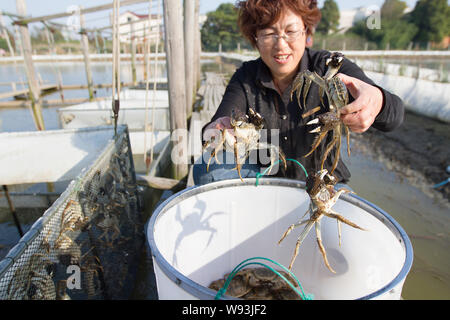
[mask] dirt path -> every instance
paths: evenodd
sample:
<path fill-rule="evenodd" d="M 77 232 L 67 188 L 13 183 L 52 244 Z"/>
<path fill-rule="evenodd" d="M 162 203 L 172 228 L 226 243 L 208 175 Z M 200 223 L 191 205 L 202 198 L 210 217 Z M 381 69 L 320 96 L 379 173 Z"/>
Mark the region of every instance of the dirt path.
<path fill-rule="evenodd" d="M 364 152 L 385 164 L 387 168 L 394 171 L 430 196 L 439 200 L 446 200 L 450 205 L 450 183 L 438 188 L 433 188 L 433 186 L 447 179 L 450 175 L 446 170 L 447 166 L 450 166 L 450 124 L 424 117 L 413 113 L 407 112 L 405 116 L 405 120 L 401 127 L 392 132 L 387 133 L 372 129 L 362 134 L 351 134 L 353 143 Z"/>

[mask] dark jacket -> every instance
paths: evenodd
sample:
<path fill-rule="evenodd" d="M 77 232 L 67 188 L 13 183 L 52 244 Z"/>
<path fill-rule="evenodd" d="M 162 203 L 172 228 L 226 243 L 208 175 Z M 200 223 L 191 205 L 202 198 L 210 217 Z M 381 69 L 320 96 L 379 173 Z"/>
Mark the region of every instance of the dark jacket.
<path fill-rule="evenodd" d="M 290 92 L 293 84 L 287 88 L 282 96 L 276 91 L 270 71 L 260 57 L 258 59 L 246 62 L 236 71 L 229 82 L 221 103 L 211 121 L 224 116 L 230 116 L 233 108 L 248 113 L 249 106 L 258 111 L 265 120 L 265 129 L 279 129 L 279 145 L 287 158 L 297 159 L 306 169 L 308 173 L 320 169 L 320 161 L 326 145 L 331 139 L 331 133 L 311 155 L 305 158 L 304 155 L 310 151 L 313 141 L 317 134 L 307 132 L 315 127 L 304 125 L 309 121 L 315 118 L 319 114 L 329 112 L 328 103 L 325 95 L 324 102 L 327 107 L 304 119 L 300 116 L 307 111 L 320 105 L 318 86 L 313 83 L 307 95 L 306 102 L 306 110 L 300 107 L 295 96 L 291 101 Z M 384 131 L 390 131 L 395 129 L 403 122 L 404 114 L 404 105 L 399 97 L 377 86 L 383 93 L 383 106 L 372 127 Z M 322 77 L 325 73 L 327 68 L 324 61 L 331 55 L 329 51 L 316 51 L 307 48 L 300 62 L 300 72 L 306 69 L 317 72 Z M 346 58 L 339 72 L 359 79 L 371 85 L 375 85 L 358 66 Z M 288 161 L 288 171 L 280 170 L 277 175 L 296 179 L 305 180 L 305 174 L 299 166 L 292 162 Z M 350 172 L 342 161 L 342 153 L 334 173 L 340 182 L 347 182 L 350 177 Z M 325 167 L 331 168 L 334 157 L 334 151 L 328 157 Z M 346 143 L 345 132 L 342 134 L 342 146 Z M 354 100 L 349 94 L 350 102 Z"/>

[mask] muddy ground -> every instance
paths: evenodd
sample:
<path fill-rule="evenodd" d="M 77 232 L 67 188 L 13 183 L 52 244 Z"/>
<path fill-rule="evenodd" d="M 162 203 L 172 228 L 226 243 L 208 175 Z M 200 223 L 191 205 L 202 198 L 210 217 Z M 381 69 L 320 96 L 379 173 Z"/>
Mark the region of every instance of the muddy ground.
<path fill-rule="evenodd" d="M 396 172 L 402 177 L 431 197 L 450 206 L 450 182 L 438 188 L 432 188 L 437 184 L 446 180 L 450 175 L 446 170 L 450 163 L 450 124 L 442 122 L 412 113 L 407 111 L 403 125 L 391 132 L 382 132 L 371 128 L 363 134 L 352 134 L 352 144 L 378 161 L 382 162 L 388 169 Z"/>

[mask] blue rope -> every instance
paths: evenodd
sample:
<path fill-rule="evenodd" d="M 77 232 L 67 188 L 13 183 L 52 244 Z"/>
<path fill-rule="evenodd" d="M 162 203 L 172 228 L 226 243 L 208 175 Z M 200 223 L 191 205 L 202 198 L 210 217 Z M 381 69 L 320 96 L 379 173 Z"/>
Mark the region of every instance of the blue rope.
<path fill-rule="evenodd" d="M 434 185 L 433 188 L 438 188 L 447 184 L 448 183 L 450 183 L 450 177 L 448 178 L 442 182 Z"/>
<path fill-rule="evenodd" d="M 240 270 L 249 265 L 261 265 L 269 269 L 284 280 L 303 300 L 313 300 L 313 294 L 305 294 L 301 285 L 299 281 L 295 275 L 289 270 L 285 267 L 277 262 L 271 259 L 262 257 L 254 257 L 245 260 L 238 264 L 229 275 L 226 280 L 223 287 L 219 289 L 215 297 L 215 301 L 216 300 L 220 299 L 225 293 L 233 278 Z M 275 264 L 280 267 L 291 275 L 296 281 L 301 291 L 300 293 L 297 288 L 288 280 L 281 274 L 277 271 L 271 267 L 263 263 L 258 262 L 254 262 L 246 263 L 248 261 L 257 259 L 266 260 L 271 262 Z"/>
<path fill-rule="evenodd" d="M 256 175 L 256 186 L 260 185 L 259 184 L 259 179 L 263 176 L 275 165 L 281 162 L 281 160 L 279 160 L 264 170 L 264 172 L 262 173 L 257 172 Z M 294 159 L 286 159 L 286 161 L 290 161 L 294 162 L 302 168 L 305 174 L 306 178 L 308 177 L 307 171 L 306 170 L 302 164 L 298 161 Z"/>

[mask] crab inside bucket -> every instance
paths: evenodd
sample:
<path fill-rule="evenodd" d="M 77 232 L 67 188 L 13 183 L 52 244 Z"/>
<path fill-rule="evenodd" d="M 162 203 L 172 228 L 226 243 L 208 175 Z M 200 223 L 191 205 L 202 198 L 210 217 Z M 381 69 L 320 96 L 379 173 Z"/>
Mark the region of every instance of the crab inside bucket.
<path fill-rule="evenodd" d="M 265 179 L 255 186 L 255 179 L 246 179 L 244 183 L 239 180 L 227 180 L 185 190 L 169 198 L 156 209 L 148 225 L 147 236 L 153 256 L 159 299 L 213 299 L 217 292 L 207 287 L 211 282 L 223 277 L 244 260 L 253 257 L 265 257 L 276 261 L 285 266 L 289 265 L 298 237 L 304 226 L 296 227 L 278 246 L 278 241 L 289 226 L 298 222 L 309 206 L 309 199 L 302 182 L 285 179 Z M 344 194 L 332 209 L 368 231 L 363 231 L 341 223 L 342 241 L 339 245 L 337 220 L 326 217 L 322 218 L 321 228 L 322 240 L 330 265 L 337 273 L 332 273 L 325 265 L 316 240 L 316 234 L 313 227 L 303 242 L 292 269 L 307 294 L 313 294 L 315 299 L 352 299 L 365 298 L 400 299 L 403 283 L 412 263 L 412 250 L 408 237 L 401 227 L 386 213 L 362 199 Z"/>

